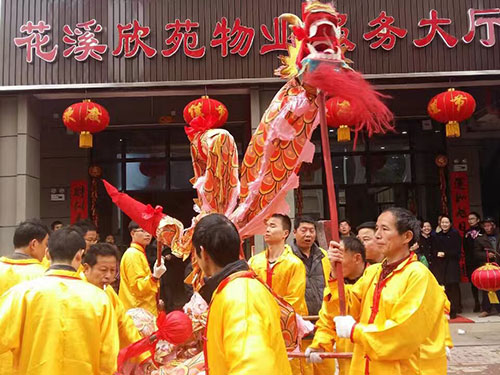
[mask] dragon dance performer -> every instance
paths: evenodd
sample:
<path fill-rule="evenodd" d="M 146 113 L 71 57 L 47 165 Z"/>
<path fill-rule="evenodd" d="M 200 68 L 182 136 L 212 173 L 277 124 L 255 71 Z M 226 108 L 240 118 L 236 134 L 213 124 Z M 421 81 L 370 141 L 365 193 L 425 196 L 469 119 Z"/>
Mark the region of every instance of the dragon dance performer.
<path fill-rule="evenodd" d="M 14 357 L 14 374 L 65 375 L 89 375 L 112 374 L 116 371 L 118 353 L 117 324 L 113 307 L 104 291 L 82 280 L 76 270 L 81 264 L 81 258 L 86 244 L 79 231 L 73 228 L 63 228 L 53 233 L 49 240 L 49 256 L 52 265 L 43 277 L 18 284 L 0 297 L 0 353 L 11 351 Z"/>
<path fill-rule="evenodd" d="M 133 308 L 140 307 L 150 312 L 155 316 L 158 316 L 157 303 L 157 297 L 160 281 L 160 277 L 167 271 L 162 257 L 160 266 L 157 261 L 154 266 L 153 272 L 151 272 L 146 256 L 146 247 L 151 241 L 152 235 L 135 222 L 131 221 L 128 228 L 133 241 L 130 246 L 125 252 L 120 263 L 120 283 L 119 296 L 126 310 Z"/>
<path fill-rule="evenodd" d="M 43 276 L 46 268 L 42 263 L 47 247 L 49 235 L 49 229 L 40 221 L 36 219 L 31 219 L 19 224 L 15 231 L 13 239 L 14 247 L 14 254 L 0 258 L 0 296 L 12 287 L 24 281 L 31 280 Z M 5 375 L 13 374 L 13 358 L 12 353 L 8 352 L 0 355 L 0 374 Z"/>
<path fill-rule="evenodd" d="M 92 245 L 86 253 L 83 260 L 84 274 L 82 278 L 101 289 L 107 294 L 114 309 L 116 317 L 119 337 L 119 347 L 122 349 L 142 339 L 140 332 L 136 327 L 131 317 L 126 313 L 126 309 L 116 293 L 110 284 L 113 282 L 116 275 L 116 268 L 118 257 L 117 251 L 113 245 L 106 243 L 100 243 Z M 138 357 L 138 363 L 141 363 L 150 357 L 149 353 L 144 353 Z"/>
<path fill-rule="evenodd" d="M 446 299 L 442 289 L 428 270 L 408 248 L 418 239 L 420 227 L 417 219 L 409 211 L 399 208 L 389 208 L 380 215 L 377 221 L 376 240 L 386 258 L 382 263 L 368 267 L 362 277 L 350 288 L 346 288 L 346 299 L 349 315 L 344 317 L 338 316 L 338 297 L 335 281 L 330 284 L 330 293 L 325 299 L 313 343 L 307 350 L 309 357 L 315 361 L 320 359 L 314 351 L 331 350 L 332 343 L 337 337 L 350 339 L 353 343 L 353 356 L 348 374 L 352 375 L 381 374 L 446 374 L 447 362 L 446 356 L 447 324 L 443 316 L 446 306 Z M 343 261 L 343 253 L 339 244 L 332 242 L 329 249 L 330 259 L 336 261 Z"/>
<path fill-rule="evenodd" d="M 195 258 L 206 276 L 205 283 L 199 292 L 209 305 L 204 350 L 206 375 L 271 374 L 290 375 L 291 371 L 280 326 L 280 309 L 272 294 L 256 277 L 255 273 L 249 269 L 247 262 L 239 259 L 240 237 L 234 224 L 222 214 L 211 214 L 201 219 L 196 226 L 192 239 L 195 250 Z"/>

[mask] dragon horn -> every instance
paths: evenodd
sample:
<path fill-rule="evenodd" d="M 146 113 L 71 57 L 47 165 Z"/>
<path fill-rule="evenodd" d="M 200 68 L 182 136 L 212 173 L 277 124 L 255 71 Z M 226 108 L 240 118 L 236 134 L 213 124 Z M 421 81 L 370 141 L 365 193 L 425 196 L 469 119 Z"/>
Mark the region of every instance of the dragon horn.
<path fill-rule="evenodd" d="M 291 25 L 303 27 L 304 25 L 302 21 L 298 16 L 291 13 L 285 13 L 278 16 L 279 20 L 285 20 Z"/>

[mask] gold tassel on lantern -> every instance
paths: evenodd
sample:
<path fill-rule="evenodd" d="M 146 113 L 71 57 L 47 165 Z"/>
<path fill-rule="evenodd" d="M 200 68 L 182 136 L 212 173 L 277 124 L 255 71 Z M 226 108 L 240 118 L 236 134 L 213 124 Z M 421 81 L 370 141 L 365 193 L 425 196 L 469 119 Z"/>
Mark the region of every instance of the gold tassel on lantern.
<path fill-rule="evenodd" d="M 454 138 L 456 137 L 460 137 L 460 130 L 459 123 L 456 121 L 451 121 L 446 124 L 446 137 Z"/>
<path fill-rule="evenodd" d="M 337 141 L 340 142 L 349 142 L 351 139 L 350 130 L 349 126 L 345 125 L 341 125 L 338 129 L 337 132 Z"/>
<path fill-rule="evenodd" d="M 491 291 L 488 292 L 488 297 L 491 304 L 498 304 L 500 303 L 496 293 L 497 292 Z"/>
<path fill-rule="evenodd" d="M 82 131 L 80 134 L 79 143 L 79 147 L 82 148 L 92 148 L 93 146 L 93 142 L 92 135 L 90 132 L 86 131 Z"/>

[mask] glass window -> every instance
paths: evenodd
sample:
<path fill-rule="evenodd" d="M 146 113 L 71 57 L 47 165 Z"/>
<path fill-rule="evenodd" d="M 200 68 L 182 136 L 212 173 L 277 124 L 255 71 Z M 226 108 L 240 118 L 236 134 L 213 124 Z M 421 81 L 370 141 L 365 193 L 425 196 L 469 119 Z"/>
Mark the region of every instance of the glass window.
<path fill-rule="evenodd" d="M 122 190 L 122 165 L 119 161 L 118 163 L 100 163 L 99 165 L 102 169 L 102 177 L 117 188 L 118 190 Z"/>
<path fill-rule="evenodd" d="M 398 133 L 390 133 L 379 135 L 374 135 L 370 140 L 370 150 L 375 152 L 380 151 L 405 151 L 410 149 L 409 138 L 407 130 L 401 130 L 397 129 Z"/>
<path fill-rule="evenodd" d="M 302 215 L 311 217 L 316 220 L 324 218 L 323 189 L 302 189 L 302 202 L 303 206 L 302 211 Z"/>
<path fill-rule="evenodd" d="M 107 131 L 99 133 L 93 135 L 93 146 L 92 153 L 95 161 L 100 161 L 121 159 L 122 154 L 122 139 L 119 133 L 114 131 Z"/>
<path fill-rule="evenodd" d="M 184 131 L 180 129 L 176 129 L 171 131 L 170 136 L 170 157 L 190 157 L 190 143 L 188 138 Z"/>
<path fill-rule="evenodd" d="M 191 189 L 193 188 L 190 179 L 194 177 L 194 174 L 191 160 L 185 161 L 170 161 L 170 186 L 171 190 Z"/>
<path fill-rule="evenodd" d="M 146 160 L 148 161 L 126 163 L 126 190 L 159 190 L 166 189 L 166 166 L 165 161 Z"/>
<path fill-rule="evenodd" d="M 351 156 L 333 157 L 332 160 L 333 168 L 333 172 L 335 184 L 361 184 L 366 183 L 366 167 L 365 156 L 358 155 L 356 156 Z"/>
<path fill-rule="evenodd" d="M 410 154 L 373 154 L 369 156 L 369 165 L 371 178 L 371 182 L 376 184 L 383 183 L 407 183 L 411 182 L 411 158 Z"/>
<path fill-rule="evenodd" d="M 126 158 L 155 158 L 166 157 L 165 142 L 165 132 L 153 131 L 143 132 L 137 131 L 125 135 L 124 137 L 126 142 Z"/>
<path fill-rule="evenodd" d="M 354 150 L 354 143 L 355 133 L 351 131 L 351 140 L 348 142 L 337 142 L 337 130 L 329 129 L 329 133 L 330 145 L 331 152 L 338 153 L 346 153 L 353 152 L 365 151 L 366 148 L 364 139 L 365 137 L 363 133 L 359 133 L 356 142 L 356 147 Z"/>
<path fill-rule="evenodd" d="M 323 185 L 323 168 L 322 159 L 321 155 L 316 155 L 314 158 L 312 163 L 308 163 L 304 162 L 301 166 L 299 175 L 300 179 L 300 183 L 302 186 L 319 185 Z"/>

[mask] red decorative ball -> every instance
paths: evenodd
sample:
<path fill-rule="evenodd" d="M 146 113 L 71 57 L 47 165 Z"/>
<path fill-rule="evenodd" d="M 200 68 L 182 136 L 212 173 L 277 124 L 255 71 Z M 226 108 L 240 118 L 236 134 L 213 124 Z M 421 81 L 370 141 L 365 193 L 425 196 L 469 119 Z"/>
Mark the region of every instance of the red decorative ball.
<path fill-rule="evenodd" d="M 471 277 L 473 285 L 482 290 L 489 291 L 495 291 L 500 290 L 500 267 L 495 263 L 487 263 L 487 264 L 479 268 L 474 271 Z"/>
<path fill-rule="evenodd" d="M 82 102 L 73 104 L 66 109 L 63 114 L 63 124 L 74 132 L 86 132 L 95 133 L 104 130 L 109 124 L 110 119 L 107 110 L 100 105 L 89 100 L 85 100 Z"/>
<path fill-rule="evenodd" d="M 461 122 L 466 120 L 471 117 L 474 112 L 476 107 L 476 103 L 473 97 L 468 93 L 450 88 L 448 91 L 441 93 L 432 98 L 429 103 L 427 108 L 429 116 L 435 120 L 442 123 L 453 122 Z"/>
<path fill-rule="evenodd" d="M 199 117 L 206 119 L 210 117 L 212 118 L 214 122 L 213 127 L 219 127 L 223 126 L 226 122 L 228 117 L 228 111 L 225 105 L 218 100 L 212 99 L 207 96 L 203 96 L 200 98 L 192 101 L 186 105 L 183 111 L 183 116 L 186 123 L 190 124 L 195 119 Z"/>
<path fill-rule="evenodd" d="M 435 159 L 435 163 L 438 168 L 445 168 L 448 164 L 448 160 L 447 156 L 443 155 L 437 155 Z"/>
<path fill-rule="evenodd" d="M 88 172 L 89 170 L 89 175 L 94 178 L 100 178 L 102 175 L 102 169 L 101 167 L 96 165 L 92 165 L 91 167 L 90 165 Z"/>

